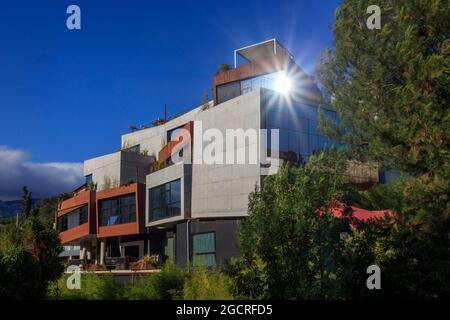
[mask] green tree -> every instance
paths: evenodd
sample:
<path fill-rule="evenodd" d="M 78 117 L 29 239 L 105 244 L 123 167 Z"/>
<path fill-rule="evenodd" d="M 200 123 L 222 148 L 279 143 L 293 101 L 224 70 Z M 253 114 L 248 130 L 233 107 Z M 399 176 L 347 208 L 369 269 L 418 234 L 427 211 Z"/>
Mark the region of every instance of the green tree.
<path fill-rule="evenodd" d="M 62 249 L 60 243 L 57 231 L 53 229 L 52 221 L 46 219 L 42 219 L 39 215 L 39 205 L 36 209 L 31 209 L 31 194 L 26 187 L 23 187 L 24 197 L 23 206 L 24 217 L 18 226 L 12 223 L 3 227 L 2 234 L 0 234 L 0 286 L 0 297 L 14 299 L 28 299 L 32 298 L 39 299 L 45 298 L 47 288 L 50 282 L 59 278 L 63 271 L 63 267 L 58 257 Z"/>
<path fill-rule="evenodd" d="M 382 290 L 384 297 L 421 298 L 435 298 L 448 296 L 449 282 L 449 222 L 450 208 L 448 192 L 450 188 L 450 110 L 449 106 L 450 68 L 450 6 L 448 1 L 430 0 L 392 1 L 382 0 L 377 3 L 381 10 L 381 29 L 369 30 L 366 25 L 367 15 L 366 10 L 372 2 L 365 0 L 347 0 L 342 3 L 335 13 L 333 49 L 327 49 L 318 64 L 317 73 L 323 87 L 340 117 L 340 123 L 334 123 L 322 117 L 320 126 L 323 131 L 333 138 L 348 142 L 353 155 L 364 160 L 377 161 L 386 169 L 392 168 L 408 174 L 405 178 L 386 186 L 377 186 L 365 192 L 360 192 L 355 202 L 364 207 L 378 209 L 394 208 L 398 219 L 394 226 L 384 228 L 378 225 L 361 227 L 349 236 L 345 256 L 348 270 L 360 270 L 368 263 L 377 263 L 381 267 L 385 284 Z M 355 287 L 347 280 L 347 285 L 353 297 L 360 290 L 363 279 L 353 276 Z"/>
<path fill-rule="evenodd" d="M 444 0 L 420 0 L 398 1 L 381 0 L 376 3 L 381 8 L 381 29 L 367 29 L 366 21 L 370 14 L 366 13 L 367 7 L 373 3 L 368 0 L 345 0 L 336 11 L 333 29 L 334 37 L 334 47 L 325 51 L 318 65 L 317 73 L 323 87 L 331 96 L 331 102 L 338 112 L 341 120 L 339 126 L 326 123 L 321 127 L 328 134 L 340 140 L 351 143 L 354 152 L 364 159 L 378 160 L 386 167 L 391 167 L 419 175 L 449 177 L 450 167 L 450 111 L 449 107 L 450 67 L 450 4 Z"/>
<path fill-rule="evenodd" d="M 346 220 L 338 219 L 333 216 L 330 210 L 338 201 L 345 202 L 346 195 L 343 177 L 346 166 L 345 157 L 334 150 L 311 157 L 306 165 L 300 166 L 283 165 L 278 175 L 265 177 L 262 190 L 256 189 L 249 197 L 249 216 L 242 224 L 239 231 L 239 240 L 241 257 L 231 268 L 231 275 L 234 280 L 234 295 L 241 297 L 281 299 L 315 299 L 336 298 L 341 296 L 339 285 L 338 262 L 343 243 L 340 239 L 340 233 L 350 229 Z"/>

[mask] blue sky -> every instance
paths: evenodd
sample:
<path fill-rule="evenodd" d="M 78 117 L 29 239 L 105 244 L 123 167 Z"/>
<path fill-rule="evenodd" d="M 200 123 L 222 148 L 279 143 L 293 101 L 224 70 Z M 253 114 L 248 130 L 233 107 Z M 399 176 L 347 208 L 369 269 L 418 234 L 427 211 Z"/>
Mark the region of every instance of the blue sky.
<path fill-rule="evenodd" d="M 42 0 L 38 1 L 0 0 L 0 109 L 1 113 L 0 138 L 0 163 L 2 152 L 22 152 L 24 163 L 80 163 L 85 159 L 116 151 L 120 146 L 120 135 L 127 132 L 130 124 L 150 123 L 152 119 L 163 116 L 163 105 L 167 103 L 170 115 L 187 110 L 198 104 L 205 92 L 211 93 L 212 77 L 220 63 L 233 63 L 233 49 L 276 37 L 289 49 L 300 66 L 310 73 L 314 71 L 314 64 L 324 48 L 332 45 L 332 34 L 329 28 L 338 0 L 256 1 L 156 1 Z M 71 3 L 81 7 L 81 30 L 69 31 L 66 27 L 66 9 Z"/>

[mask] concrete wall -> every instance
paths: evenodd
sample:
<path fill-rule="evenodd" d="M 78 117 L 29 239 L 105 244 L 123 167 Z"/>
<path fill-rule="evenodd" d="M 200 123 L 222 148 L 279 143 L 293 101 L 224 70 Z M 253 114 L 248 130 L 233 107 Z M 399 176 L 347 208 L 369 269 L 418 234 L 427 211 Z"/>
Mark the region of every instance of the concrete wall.
<path fill-rule="evenodd" d="M 260 183 L 260 173 L 259 158 L 256 164 L 249 164 L 247 155 L 245 164 L 226 164 L 225 154 L 226 150 L 226 142 L 224 140 L 223 153 L 217 155 L 223 159 L 224 164 L 195 164 L 199 159 L 198 155 L 194 155 L 194 160 L 192 178 L 192 218 L 213 217 L 233 217 L 246 215 L 249 193 L 254 190 L 255 185 Z M 260 111 L 260 90 L 241 96 L 237 97 L 198 114 L 195 120 L 201 122 L 203 133 L 210 128 L 218 129 L 226 140 L 226 129 L 259 129 L 261 120 Z M 252 145 L 247 138 L 244 144 L 238 144 L 236 140 L 233 149 L 236 155 L 237 151 L 254 148 L 258 149 L 258 143 Z M 194 128 L 194 143 L 198 143 L 197 135 L 201 134 L 197 121 Z M 203 151 L 206 146 L 211 142 L 203 142 Z"/>
<path fill-rule="evenodd" d="M 86 175 L 92 174 L 92 179 L 94 183 L 97 183 L 97 190 L 100 191 L 105 189 L 107 180 L 110 180 L 110 187 L 116 187 L 123 183 L 133 180 L 141 183 L 145 182 L 146 176 L 150 170 L 150 164 L 154 161 L 153 157 L 130 152 L 117 151 L 117 152 L 84 161 L 84 165 L 83 174 Z"/>
<path fill-rule="evenodd" d="M 121 151 L 94 158 L 84 161 L 83 172 L 84 176 L 92 174 L 92 179 L 94 183 L 97 183 L 98 190 L 103 190 L 105 186 L 105 177 L 109 178 L 112 184 L 116 185 L 120 184 L 120 176 L 121 166 L 120 162 L 121 158 Z"/>
<path fill-rule="evenodd" d="M 173 119 L 162 125 L 146 129 L 140 130 L 130 133 L 122 135 L 121 140 L 122 146 L 126 145 L 131 146 L 139 144 L 141 151 L 148 151 L 148 154 L 154 156 L 157 160 L 158 156 L 158 153 L 167 142 L 166 135 L 167 137 L 167 131 L 178 127 L 187 123 L 188 122 L 193 120 L 200 111 L 200 108 L 196 108 L 178 117 Z"/>

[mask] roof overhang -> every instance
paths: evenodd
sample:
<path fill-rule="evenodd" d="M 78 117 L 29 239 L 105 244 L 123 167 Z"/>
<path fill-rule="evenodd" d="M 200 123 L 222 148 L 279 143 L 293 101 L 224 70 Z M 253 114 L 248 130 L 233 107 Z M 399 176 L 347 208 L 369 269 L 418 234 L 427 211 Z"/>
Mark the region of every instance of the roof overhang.
<path fill-rule="evenodd" d="M 292 58 L 294 57 L 290 54 L 275 38 L 255 44 L 238 49 L 234 50 L 234 67 L 237 68 L 237 57 L 239 56 L 246 60 L 246 61 L 250 62 L 270 57 L 276 55 L 278 50 L 282 49 L 285 52 Z"/>

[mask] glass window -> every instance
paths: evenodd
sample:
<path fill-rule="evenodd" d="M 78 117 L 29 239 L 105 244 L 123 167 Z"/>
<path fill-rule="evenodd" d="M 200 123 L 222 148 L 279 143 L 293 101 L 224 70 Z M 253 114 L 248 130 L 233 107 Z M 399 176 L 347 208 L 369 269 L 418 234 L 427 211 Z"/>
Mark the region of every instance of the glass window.
<path fill-rule="evenodd" d="M 153 221 L 170 217 L 180 215 L 181 213 L 181 189 L 180 178 L 171 182 L 150 189 L 149 200 L 150 198 L 149 209 L 149 217 L 150 221 Z"/>
<path fill-rule="evenodd" d="M 210 233 L 196 234 L 192 235 L 192 242 L 193 266 L 216 266 L 215 243 L 215 232 L 208 232 Z"/>
<path fill-rule="evenodd" d="M 300 133 L 300 137 L 299 141 L 300 147 L 299 145 L 300 154 L 304 155 L 308 155 L 310 154 L 309 149 L 309 135 L 304 133 Z"/>
<path fill-rule="evenodd" d="M 136 145 L 123 149 L 125 150 L 122 151 L 133 153 L 139 153 L 140 151 L 140 144 Z"/>
<path fill-rule="evenodd" d="M 289 131 L 289 151 L 291 151 L 297 153 L 299 149 L 299 138 L 300 140 L 299 133 L 296 131 Z"/>
<path fill-rule="evenodd" d="M 217 87 L 217 99 L 219 104 L 236 97 L 240 95 L 241 95 L 241 86 L 240 81 L 237 81 L 225 84 L 224 84 Z"/>
<path fill-rule="evenodd" d="M 100 220 L 101 226 L 106 226 L 136 222 L 136 203 L 135 194 L 133 193 L 131 194 L 117 197 L 105 200 L 100 200 Z"/>
<path fill-rule="evenodd" d="M 178 141 L 179 137 L 177 136 L 180 135 L 181 131 L 182 130 L 184 126 L 180 126 L 180 127 L 175 128 L 168 131 L 167 132 L 167 141 Z"/>
<path fill-rule="evenodd" d="M 88 222 L 88 205 L 85 205 L 81 207 L 71 211 L 58 218 L 57 225 L 58 231 L 62 232 L 73 228 L 79 226 Z"/>
<path fill-rule="evenodd" d="M 279 150 L 282 151 L 287 152 L 289 148 L 289 131 L 287 130 L 283 130 L 282 128 L 279 133 L 279 140 L 280 138 L 279 145 Z"/>
<path fill-rule="evenodd" d="M 93 182 L 92 181 L 92 174 L 88 175 L 86 175 L 85 178 L 85 183 Z"/>
<path fill-rule="evenodd" d="M 318 136 L 316 135 L 309 135 L 309 139 L 310 147 L 309 153 L 310 155 L 314 153 L 319 150 L 318 140 Z"/>
<path fill-rule="evenodd" d="M 57 222 L 58 226 L 58 231 L 62 232 L 68 230 L 67 217 L 67 215 L 62 215 L 64 216 L 59 217 Z"/>
<path fill-rule="evenodd" d="M 174 253 L 175 246 L 174 237 L 170 237 L 165 239 L 164 252 L 164 254 L 168 260 L 173 262 L 175 254 Z"/>

